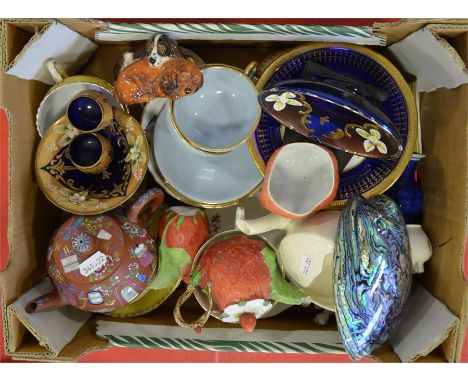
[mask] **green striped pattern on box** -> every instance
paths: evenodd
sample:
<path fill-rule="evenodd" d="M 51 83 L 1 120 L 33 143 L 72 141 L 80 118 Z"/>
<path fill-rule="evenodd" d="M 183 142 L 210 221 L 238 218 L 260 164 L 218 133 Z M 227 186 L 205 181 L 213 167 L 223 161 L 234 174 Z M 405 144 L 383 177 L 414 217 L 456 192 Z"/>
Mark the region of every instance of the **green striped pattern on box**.
<path fill-rule="evenodd" d="M 317 354 L 324 353 L 333 353 L 335 354 L 346 353 L 342 344 L 308 343 L 301 342 L 255 341 L 247 341 L 207 340 L 199 339 L 163 338 L 143 336 L 105 335 L 111 345 L 121 347 L 154 348 L 170 350 L 188 350 L 211 351 L 242 352 L 283 353 Z"/>
<path fill-rule="evenodd" d="M 365 26 L 323 26 L 319 25 L 271 24 L 201 23 L 109 23 L 106 29 L 96 31 L 96 39 L 102 41 L 143 40 L 153 34 L 164 33 L 168 34 L 175 38 L 182 38 L 196 39 L 200 38 L 213 39 L 221 38 L 240 39 L 247 39 L 251 38 L 308 41 L 325 41 L 352 42 L 360 44 L 377 45 L 386 46 L 386 35 L 373 33 L 371 27 Z"/>

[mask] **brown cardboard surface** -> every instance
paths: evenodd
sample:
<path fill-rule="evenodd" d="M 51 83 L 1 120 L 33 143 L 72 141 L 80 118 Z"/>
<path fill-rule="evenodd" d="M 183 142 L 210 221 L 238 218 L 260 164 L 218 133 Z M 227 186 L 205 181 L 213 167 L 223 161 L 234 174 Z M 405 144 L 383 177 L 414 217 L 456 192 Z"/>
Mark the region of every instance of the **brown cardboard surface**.
<path fill-rule="evenodd" d="M 378 22 L 373 24 L 373 31 L 376 33 L 383 33 L 387 35 L 387 45 L 389 45 L 400 40 L 405 37 L 417 30 L 428 24 L 454 24 L 467 25 L 467 19 L 403 19 L 399 21 L 392 23 L 380 23 Z"/>
<path fill-rule="evenodd" d="M 452 331 L 444 345 L 420 360 L 427 361 L 458 360 L 460 355 L 466 318 L 468 288 L 462 277 L 461 263 L 467 229 L 466 219 L 467 187 L 467 128 L 466 107 L 468 98 L 467 85 L 456 89 L 442 90 L 423 95 L 421 102 L 423 134 L 423 145 L 427 158 L 421 162 L 423 188 L 425 192 L 425 209 L 424 226 L 434 244 L 434 256 L 428 264 L 423 278 L 425 287 L 445 304 L 461 321 L 461 331 Z M 0 284 L 4 299 L 3 309 L 44 276 L 44 261 L 48 240 L 63 216 L 61 212 L 50 204 L 40 192 L 34 178 L 34 156 L 38 141 L 34 120 L 36 109 L 48 87 L 34 81 L 28 82 L 0 73 L 0 106 L 4 107 L 11 113 L 10 150 L 10 207 L 8 237 L 11 260 L 5 272 L 0 274 Z M 64 348 L 58 357 L 54 358 L 31 336 L 25 334 L 24 327 L 15 319 L 7 320 L 5 327 L 8 353 L 15 358 L 65 361 L 73 360 L 94 349 L 105 348 L 108 343 L 95 337 L 95 317 L 82 327 L 73 341 Z M 195 41 L 185 46 L 193 49 L 207 62 L 221 62 L 242 67 L 252 60 L 260 61 L 272 53 L 284 49 L 285 45 L 250 43 L 246 45 L 218 42 L 201 45 Z M 83 73 L 100 76 L 111 81 L 113 65 L 126 46 L 105 45 L 99 48 L 95 56 L 84 69 Z M 410 21 L 393 25 L 379 26 L 394 42 L 429 22 L 421 21 Z M 24 46 L 27 35 L 6 25 L 8 40 L 3 42 L 9 59 Z M 288 311 L 278 316 L 258 323 L 266 328 L 291 328 L 291 322 L 296 322 L 296 311 Z M 172 310 L 167 307 L 143 317 L 124 320 L 130 322 L 145 322 L 172 321 Z M 399 361 L 387 344 L 373 355 L 386 362 Z M 75 24 L 79 32 L 89 36 L 95 26 L 78 20 L 70 20 L 67 25 Z M 313 329 L 312 324 L 303 318 L 297 324 Z M 225 325 L 213 319 L 209 325 Z M 432 24 L 441 20 L 429 20 Z M 450 20 L 452 24 L 461 22 Z"/>
<path fill-rule="evenodd" d="M 463 278 L 462 264 L 467 230 L 467 129 L 468 125 L 467 112 L 468 84 L 451 90 L 441 89 L 421 96 L 421 119 L 423 143 L 427 157 L 420 162 L 421 181 L 424 192 L 424 228 L 433 242 L 434 253 L 426 268 L 423 280 L 425 287 L 437 298 L 444 302 L 451 311 L 461 319 L 461 328 L 466 327 L 466 301 L 468 294 L 468 287 Z M 443 344 L 445 356 L 450 359 L 449 354 L 455 354 L 455 358 L 460 357 L 463 336 L 459 336 L 457 341 L 451 335 Z"/>

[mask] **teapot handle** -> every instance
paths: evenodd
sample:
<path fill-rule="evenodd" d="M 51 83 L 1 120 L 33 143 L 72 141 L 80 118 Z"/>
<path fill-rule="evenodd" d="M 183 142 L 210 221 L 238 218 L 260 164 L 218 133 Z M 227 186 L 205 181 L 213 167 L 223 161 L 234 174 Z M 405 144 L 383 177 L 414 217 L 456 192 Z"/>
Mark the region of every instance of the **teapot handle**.
<path fill-rule="evenodd" d="M 178 299 L 175 305 L 174 310 L 174 318 L 177 324 L 182 327 L 196 330 L 201 329 L 208 320 L 210 316 L 212 310 L 213 304 L 212 291 L 211 282 L 208 282 L 207 286 L 208 292 L 208 307 L 203 315 L 195 321 L 191 323 L 187 323 L 183 318 L 180 310 L 182 306 L 191 296 L 194 292 L 195 287 L 189 285 L 186 290 Z"/>
<path fill-rule="evenodd" d="M 127 217 L 130 222 L 135 223 L 139 223 L 142 213 L 149 203 L 152 202 L 150 209 L 150 213 L 155 213 L 163 201 L 164 197 L 164 193 L 158 187 L 150 189 L 140 196 L 137 199 L 130 207 L 127 212 Z"/>

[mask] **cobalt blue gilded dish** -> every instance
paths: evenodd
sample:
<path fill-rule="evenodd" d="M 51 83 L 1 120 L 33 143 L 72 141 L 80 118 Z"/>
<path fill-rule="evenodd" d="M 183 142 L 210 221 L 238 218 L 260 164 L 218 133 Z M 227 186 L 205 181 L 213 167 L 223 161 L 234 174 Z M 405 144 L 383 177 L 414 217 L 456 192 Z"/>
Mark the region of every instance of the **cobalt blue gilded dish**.
<path fill-rule="evenodd" d="M 359 360 L 367 356 L 386 341 L 399 323 L 404 308 L 408 299 L 412 280 L 412 273 L 408 234 L 403 216 L 396 203 L 390 197 L 379 195 L 367 200 L 361 196 L 355 196 L 349 199 L 341 213 L 335 247 L 334 262 L 334 290 L 336 318 L 340 336 L 347 351 L 353 360 Z"/>
<path fill-rule="evenodd" d="M 87 190 L 90 197 L 100 199 L 107 199 L 127 195 L 127 191 L 131 175 L 131 165 L 125 159 L 129 151 L 129 145 L 124 131 L 120 125 L 113 119 L 107 128 L 100 130 L 96 133 L 108 139 L 113 150 L 113 159 L 105 171 L 101 173 L 94 174 L 82 172 L 75 167 L 72 162 L 69 153 L 69 144 L 59 150 L 46 165 L 40 169 L 46 171 L 65 187 L 76 192 Z"/>
<path fill-rule="evenodd" d="M 397 158 L 402 151 L 401 138 L 396 128 L 386 115 L 363 97 L 355 93 L 337 86 L 336 80 L 333 84 L 324 81 L 296 80 L 291 80 L 277 83 L 272 87 L 259 92 L 258 97 L 261 108 L 283 125 L 307 137 L 312 137 L 322 144 L 356 155 L 381 159 Z"/>
<path fill-rule="evenodd" d="M 346 83 L 349 90 L 355 89 L 357 94 L 364 97 L 381 111 L 395 126 L 400 138 L 404 155 L 409 146 L 414 144 L 416 128 L 414 102 L 408 94 L 409 88 L 394 67 L 385 60 L 368 53 L 370 50 L 360 47 L 355 48 L 351 45 L 337 46 L 332 45 L 323 47 L 323 44 L 310 45 L 310 49 L 291 58 L 275 70 L 270 72 L 266 71 L 259 80 L 259 84 L 264 89 L 268 89 L 283 81 L 303 79 L 323 80 L 326 76 L 330 84 L 330 72 L 336 73 L 335 83 L 341 80 L 341 84 Z M 334 204 L 341 205 L 353 195 L 362 194 L 370 195 L 384 192 L 400 174 L 397 170 L 405 166 L 409 156 L 384 160 L 367 157 L 357 165 L 340 174 L 340 182 Z M 267 161 L 276 149 L 283 145 L 284 129 L 280 123 L 267 113 L 263 112 L 258 126 L 250 143 L 250 147 L 252 155 L 259 168 L 263 173 Z M 308 67 L 309 63 L 319 64 L 321 68 L 326 68 L 325 73 L 310 71 Z M 317 143 L 317 140 L 310 139 L 311 142 Z M 402 85 L 406 87 L 405 91 L 402 90 Z M 408 141 L 409 136 L 413 142 Z"/>

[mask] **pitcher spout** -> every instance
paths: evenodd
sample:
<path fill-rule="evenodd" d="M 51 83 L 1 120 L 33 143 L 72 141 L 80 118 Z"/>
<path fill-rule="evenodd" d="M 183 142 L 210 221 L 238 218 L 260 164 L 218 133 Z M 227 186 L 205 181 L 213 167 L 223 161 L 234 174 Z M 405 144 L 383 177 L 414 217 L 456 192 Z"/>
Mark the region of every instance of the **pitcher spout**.
<path fill-rule="evenodd" d="M 273 214 L 269 214 L 260 218 L 254 219 L 245 220 L 245 211 L 243 207 L 238 207 L 236 211 L 236 227 L 242 232 L 247 235 L 253 235 L 265 233 L 276 229 L 283 230 L 287 228 L 291 221 L 291 219 L 280 216 Z"/>

